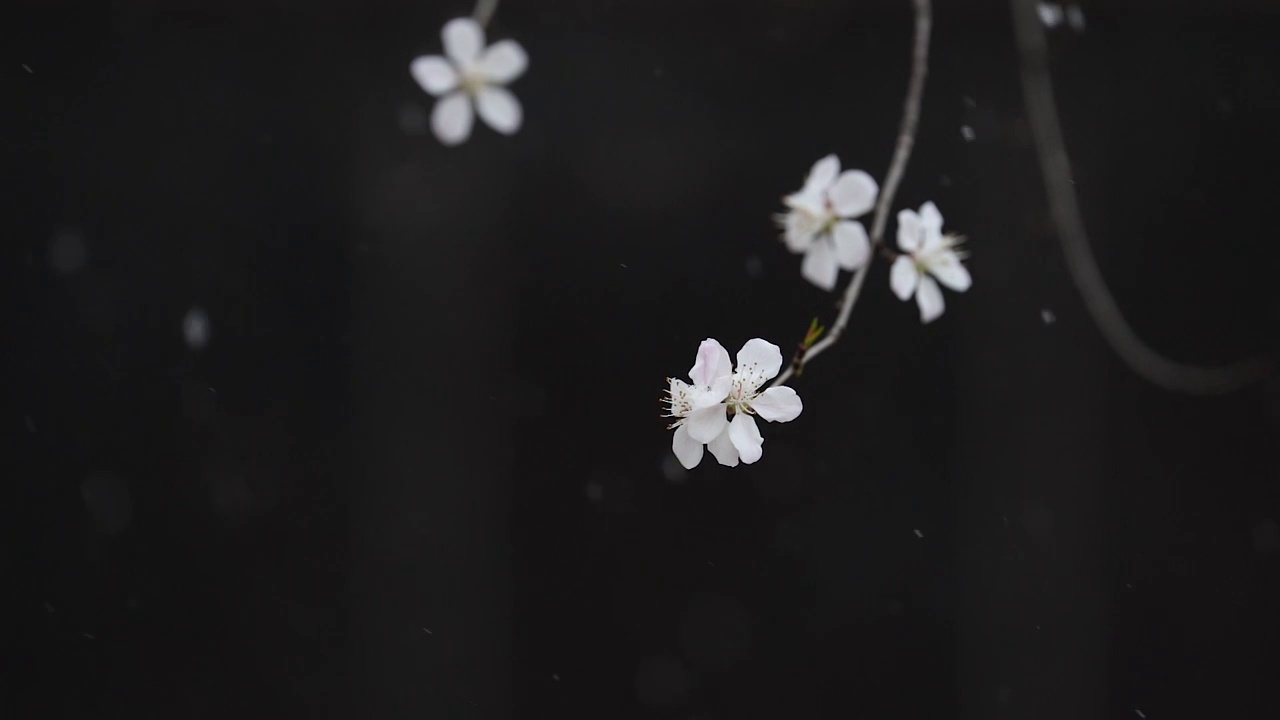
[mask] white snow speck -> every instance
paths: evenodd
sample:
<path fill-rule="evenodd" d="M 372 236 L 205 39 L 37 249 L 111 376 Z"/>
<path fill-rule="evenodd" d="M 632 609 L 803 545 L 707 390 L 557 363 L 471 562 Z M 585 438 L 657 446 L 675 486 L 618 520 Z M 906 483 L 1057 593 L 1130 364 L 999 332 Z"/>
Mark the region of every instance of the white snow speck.
<path fill-rule="evenodd" d="M 188 346 L 193 349 L 201 349 L 209 342 L 210 328 L 210 321 L 204 310 L 199 307 L 192 307 L 184 317 L 182 323 L 184 337 Z"/>
<path fill-rule="evenodd" d="M 1044 308 L 1040 313 L 1042 321 L 1045 325 L 1053 325 L 1056 321 L 1056 316 L 1050 309 Z"/>
<path fill-rule="evenodd" d="M 1140 709 L 1136 708 L 1135 707 L 1134 711 L 1136 715 L 1140 718 L 1146 718 L 1146 716 Z"/>
<path fill-rule="evenodd" d="M 966 142 L 972 142 L 976 138 L 976 134 L 973 128 L 967 125 L 963 125 L 960 129 L 962 137 Z"/>
<path fill-rule="evenodd" d="M 924 536 L 922 532 L 919 528 L 915 528 L 917 529 L 914 529 L 914 534 L 919 538 L 923 538 Z"/>
<path fill-rule="evenodd" d="M 1068 25 L 1074 30 L 1082 33 L 1085 29 L 1085 19 L 1083 11 L 1081 7 L 1077 5 L 1072 5 L 1066 8 L 1066 20 Z"/>
<path fill-rule="evenodd" d="M 34 74 L 33 70 L 26 64 L 24 64 L 26 63 L 22 64 L 23 69 L 27 71 L 26 72 L 30 74 Z"/>
<path fill-rule="evenodd" d="M 559 681 L 561 677 L 557 674 L 553 673 L 551 678 L 555 681 Z"/>
<path fill-rule="evenodd" d="M 422 631 L 429 635 L 433 634 L 431 630 L 425 627 L 421 627 Z"/>

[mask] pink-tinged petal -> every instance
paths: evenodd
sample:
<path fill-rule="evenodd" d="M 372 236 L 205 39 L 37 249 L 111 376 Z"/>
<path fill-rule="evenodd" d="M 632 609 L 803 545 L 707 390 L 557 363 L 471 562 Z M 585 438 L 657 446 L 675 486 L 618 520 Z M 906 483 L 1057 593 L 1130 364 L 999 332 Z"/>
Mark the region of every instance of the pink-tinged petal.
<path fill-rule="evenodd" d="M 709 338 L 703 341 L 699 346 L 695 363 L 689 372 L 689 376 L 695 385 L 702 386 L 710 386 L 722 377 L 732 375 L 732 364 L 727 350 L 716 340 Z"/>
<path fill-rule="evenodd" d="M 503 40 L 491 46 L 482 53 L 474 69 L 480 76 L 493 83 L 506 84 L 523 74 L 528 64 L 528 58 L 523 48 L 516 42 L 512 40 Z"/>
<path fill-rule="evenodd" d="M 836 260 L 839 266 L 846 270 L 853 270 L 865 264 L 869 258 L 871 250 L 868 236 L 862 224 L 855 221 L 843 221 L 836 224 L 832 231 L 832 238 Z"/>
<path fill-rule="evenodd" d="M 916 298 L 920 311 L 922 324 L 931 322 L 943 314 L 945 305 L 941 290 L 936 282 L 927 275 L 920 278 L 916 294 Z"/>
<path fill-rule="evenodd" d="M 890 282 L 892 291 L 901 300 L 905 301 L 916 291 L 919 275 L 913 259 L 905 254 L 895 259 L 890 272 Z"/>
<path fill-rule="evenodd" d="M 898 213 L 898 244 L 900 249 L 905 252 L 912 253 L 919 251 L 922 244 L 922 235 L 923 229 L 920 216 L 914 211 L 905 208 Z"/>
<path fill-rule="evenodd" d="M 843 172 L 828 192 L 828 196 L 836 215 L 845 218 L 851 218 L 863 215 L 873 207 L 878 191 L 878 185 L 870 175 L 860 169 Z"/>
<path fill-rule="evenodd" d="M 779 386 L 767 389 L 751 402 L 752 409 L 761 417 L 770 422 L 791 422 L 802 412 L 803 404 L 794 389 L 786 386 Z"/>
<path fill-rule="evenodd" d="M 469 17 L 463 17 L 448 21 L 442 31 L 442 39 L 446 55 L 460 67 L 464 69 L 471 67 L 479 58 L 485 44 L 484 30 L 475 20 Z"/>
<path fill-rule="evenodd" d="M 920 209 L 919 216 L 924 227 L 928 230 L 932 230 L 940 233 L 943 225 L 943 218 L 940 212 L 934 203 L 930 201 L 923 204 Z"/>
<path fill-rule="evenodd" d="M 732 443 L 739 453 L 741 461 L 749 465 L 761 459 L 763 439 L 754 418 L 746 414 L 738 414 L 730 424 L 727 433 Z"/>
<path fill-rule="evenodd" d="M 471 102 L 465 93 L 460 91 L 446 96 L 437 103 L 432 113 L 431 124 L 434 133 L 439 140 L 446 145 L 454 146 L 463 142 L 469 137 L 474 119 Z"/>
<path fill-rule="evenodd" d="M 736 375 L 752 391 L 778 375 L 782 365 L 782 356 L 779 346 L 759 338 L 753 338 L 745 343 L 736 356 L 737 363 Z"/>
<path fill-rule="evenodd" d="M 686 416 L 685 423 L 680 427 L 688 427 L 690 436 L 695 440 L 701 443 L 708 443 L 723 431 L 727 423 L 725 404 L 716 404 L 694 410 Z"/>
<path fill-rule="evenodd" d="M 682 466 L 686 469 L 692 469 L 700 463 L 704 450 L 704 445 L 692 439 L 686 427 L 682 425 L 676 429 L 673 436 L 672 449 Z"/>
<path fill-rule="evenodd" d="M 943 285 L 956 292 L 965 292 L 971 285 L 971 277 L 967 269 L 960 261 L 954 252 L 947 251 L 936 255 L 928 268 L 929 272 Z"/>
<path fill-rule="evenodd" d="M 451 91 L 457 88 L 459 79 L 455 69 L 445 58 L 438 56 L 421 56 L 413 60 L 410 67 L 411 75 L 424 91 L 433 96 L 438 96 Z"/>
<path fill-rule="evenodd" d="M 805 181 L 803 192 L 811 193 L 816 191 L 820 193 L 827 190 L 835 182 L 840 169 L 840 164 L 836 155 L 829 154 L 818 161 L 813 165 Z"/>
<path fill-rule="evenodd" d="M 839 269 L 836 258 L 834 244 L 830 239 L 823 237 L 817 239 L 809 248 L 802 261 L 801 272 L 804 278 L 820 288 L 829 291 L 835 288 Z"/>
<path fill-rule="evenodd" d="M 485 86 L 476 93 L 476 107 L 481 118 L 492 128 L 502 134 L 511 135 L 519 129 L 522 123 L 522 110 L 520 104 L 513 94 L 504 88 L 493 86 Z"/>
<path fill-rule="evenodd" d="M 739 453 L 732 443 L 727 430 L 716 437 L 712 442 L 707 445 L 713 455 L 721 465 L 732 467 L 739 465 Z"/>

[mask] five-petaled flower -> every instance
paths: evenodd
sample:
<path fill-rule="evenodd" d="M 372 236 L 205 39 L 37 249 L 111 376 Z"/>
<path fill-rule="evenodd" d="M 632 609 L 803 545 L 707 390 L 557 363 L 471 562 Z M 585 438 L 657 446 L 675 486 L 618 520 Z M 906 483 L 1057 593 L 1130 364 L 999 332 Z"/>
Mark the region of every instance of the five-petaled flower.
<path fill-rule="evenodd" d="M 695 363 L 689 373 L 692 385 L 677 379 L 670 379 L 667 417 L 674 417 L 673 451 L 683 466 L 690 470 L 701 462 L 705 444 L 722 465 L 735 466 L 741 461 L 750 464 L 761 459 L 763 439 L 753 416 L 758 415 L 770 422 L 788 422 L 800 415 L 803 405 L 793 388 L 782 386 L 760 390 L 764 384 L 778 374 L 783 363 L 780 347 L 758 338 L 748 341 L 738 353 L 736 370 L 731 366 L 728 353 L 718 341 L 708 338 L 701 343 Z"/>
<path fill-rule="evenodd" d="M 486 48 L 483 28 L 472 18 L 458 18 L 448 22 L 441 31 L 446 56 L 422 56 L 413 60 L 410 66 L 411 75 L 426 92 L 434 96 L 442 96 L 431 115 L 431 126 L 438 139 L 446 145 L 458 145 L 469 137 L 474 121 L 472 104 L 485 123 L 498 132 L 509 135 L 515 133 L 522 124 L 522 109 L 517 99 L 502 86 L 520 76 L 527 67 L 527 55 L 519 44 L 511 40 L 503 40 Z"/>
<path fill-rule="evenodd" d="M 777 218 L 784 229 L 783 239 L 792 253 L 805 253 L 801 268 L 802 276 L 825 291 L 834 289 L 840 268 L 854 270 L 868 261 L 871 247 L 863 224 L 851 219 L 863 215 L 874 206 L 879 188 L 872 177 L 861 170 L 850 170 L 840 173 L 839 159 L 833 154 L 820 159 L 812 168 L 801 190 L 783 199 L 789 210 Z"/>
<path fill-rule="evenodd" d="M 971 285 L 971 275 L 961 262 L 963 255 L 957 248 L 960 238 L 942 233 L 943 218 L 933 202 L 926 202 L 918 212 L 903 209 L 898 216 L 898 245 L 905 254 L 898 257 L 891 266 L 890 283 L 893 291 L 903 302 L 915 294 L 923 324 L 930 322 L 944 313 L 945 305 L 938 282 L 957 292 L 965 292 Z"/>

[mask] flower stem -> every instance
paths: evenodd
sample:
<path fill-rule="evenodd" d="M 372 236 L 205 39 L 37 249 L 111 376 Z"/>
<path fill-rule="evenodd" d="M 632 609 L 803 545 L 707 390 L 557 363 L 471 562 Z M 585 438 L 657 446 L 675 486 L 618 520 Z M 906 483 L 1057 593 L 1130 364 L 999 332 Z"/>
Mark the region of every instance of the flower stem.
<path fill-rule="evenodd" d="M 497 8 L 499 0 L 478 0 L 473 13 L 473 19 L 482 27 L 487 26 Z"/>
<path fill-rule="evenodd" d="M 870 237 L 873 246 L 881 247 L 890 208 L 913 149 L 919 120 L 921 101 L 927 73 L 929 42 L 931 31 L 931 0 L 912 0 L 915 17 L 911 72 L 894 154 L 875 209 Z M 799 369 L 839 340 L 848 322 L 851 312 L 859 297 L 870 267 L 875 259 L 873 254 L 862 267 L 857 269 L 841 300 L 837 319 L 825 336 L 781 373 L 770 385 L 775 386 L 783 384 Z"/>
<path fill-rule="evenodd" d="M 1045 35 L 1033 0 L 1011 0 L 1014 30 L 1021 59 L 1023 88 L 1028 117 L 1047 192 L 1049 207 L 1066 260 L 1068 271 L 1090 314 L 1107 342 L 1133 372 L 1161 388 L 1197 395 L 1225 394 L 1272 375 L 1274 363 L 1268 358 L 1250 358 L 1222 367 L 1201 367 L 1173 361 L 1148 346 L 1125 320 L 1101 273 L 1091 250 L 1071 178 L 1072 174 L 1060 125 L 1049 71 Z"/>

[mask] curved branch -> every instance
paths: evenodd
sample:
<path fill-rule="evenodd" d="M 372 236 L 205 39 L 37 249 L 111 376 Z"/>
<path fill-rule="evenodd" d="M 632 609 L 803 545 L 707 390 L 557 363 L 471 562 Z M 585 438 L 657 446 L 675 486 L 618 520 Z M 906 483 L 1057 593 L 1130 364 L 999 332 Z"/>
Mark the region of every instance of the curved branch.
<path fill-rule="evenodd" d="M 922 96 L 927 72 L 929 45 L 931 30 L 931 0 L 912 0 L 915 17 L 911 72 L 894 154 L 876 205 L 870 236 L 872 246 L 879 246 L 882 242 L 889 211 L 912 151 L 918 126 Z M 772 382 L 771 386 L 784 384 L 799 369 L 838 341 L 848 323 L 850 314 L 860 295 L 868 271 L 875 258 L 873 254 L 855 273 L 841 301 L 837 319 L 825 336 L 805 351 Z"/>
<path fill-rule="evenodd" d="M 1208 395 L 1229 393 L 1271 375 L 1273 362 L 1268 358 L 1251 358 L 1223 367 L 1202 367 L 1180 363 L 1167 358 L 1144 343 L 1126 321 L 1102 277 L 1090 247 L 1071 178 L 1072 174 L 1057 111 L 1048 64 L 1045 35 L 1033 0 L 1011 0 L 1014 30 L 1021 57 L 1023 90 L 1030 124 L 1046 187 L 1050 209 L 1064 253 L 1069 273 L 1089 312 L 1107 342 L 1133 372 L 1161 388 L 1197 395 Z"/>

